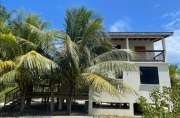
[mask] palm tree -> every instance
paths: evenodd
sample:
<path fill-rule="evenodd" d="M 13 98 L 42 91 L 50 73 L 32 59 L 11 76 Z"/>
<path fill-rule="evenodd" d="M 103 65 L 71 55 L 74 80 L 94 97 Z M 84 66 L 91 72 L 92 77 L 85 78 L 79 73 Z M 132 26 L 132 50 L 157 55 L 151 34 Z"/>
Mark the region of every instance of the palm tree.
<path fill-rule="evenodd" d="M 98 91 L 106 92 L 112 95 L 118 96 L 120 97 L 124 96 L 124 93 L 131 93 L 137 95 L 136 91 L 126 84 L 115 79 L 115 77 L 111 76 L 115 71 L 121 73 L 124 71 L 132 72 L 133 71 L 139 71 L 137 67 L 133 63 L 126 61 L 128 57 L 132 58 L 136 55 L 130 50 L 112 50 L 112 45 L 109 40 L 108 34 L 104 30 L 102 23 L 103 20 L 101 16 L 96 14 L 94 10 L 88 10 L 83 6 L 81 7 L 77 7 L 70 9 L 66 9 L 65 28 L 65 32 L 61 31 L 59 36 L 63 41 L 63 47 L 59 55 L 56 60 L 60 67 L 61 67 L 60 71 L 62 78 L 66 83 L 69 87 L 69 95 L 67 111 L 68 114 L 71 114 L 71 104 L 73 97 L 73 93 L 76 88 L 88 87 L 93 90 Z M 116 87 L 118 84 L 122 90 L 118 90 Z"/>
<path fill-rule="evenodd" d="M 178 68 L 178 64 L 170 64 L 169 67 L 169 71 L 171 83 L 171 86 L 175 86 L 176 84 L 180 84 L 180 68 Z"/>
<path fill-rule="evenodd" d="M 58 65 L 54 62 L 51 60 L 46 58 L 39 54 L 35 51 L 30 51 L 30 52 L 26 54 L 15 58 L 14 61 L 9 61 L 9 63 L 7 63 L 7 61 L 1 63 L 0 66 L 0 71 L 3 75 L 0 77 L 0 81 L 6 81 L 11 82 L 9 81 L 14 81 L 18 84 L 21 91 L 21 94 L 20 113 L 23 113 L 24 107 L 25 98 L 26 86 L 27 86 L 29 82 L 31 82 L 36 81 L 33 79 L 41 79 L 39 78 L 35 78 L 35 77 L 45 73 L 50 73 L 52 74 L 58 67 Z M 3 72 L 8 69 L 10 70 L 7 72 Z"/>
<path fill-rule="evenodd" d="M 0 5 L 0 22 L 4 22 L 9 23 L 11 19 L 12 14 L 18 12 L 16 10 L 12 10 L 9 12 L 7 12 L 6 6 Z"/>
<path fill-rule="evenodd" d="M 9 77 L 10 75 L 7 73 L 11 73 L 11 75 L 16 75 L 14 79 L 15 79 L 19 86 L 22 91 L 22 95 L 24 95 L 25 95 L 24 91 L 27 87 L 23 85 L 27 85 L 30 81 L 35 81 L 33 80 L 38 78 L 37 77 L 35 78 L 37 75 L 41 77 L 42 74 L 46 74 L 45 73 L 38 70 L 40 69 L 35 67 L 35 68 L 31 70 L 29 69 L 24 69 L 23 63 L 21 66 L 18 66 L 20 62 L 16 62 L 18 57 L 21 61 L 22 62 L 26 60 L 22 60 L 27 56 L 26 61 L 31 61 L 31 57 L 33 54 L 38 55 L 40 55 L 38 53 L 50 59 L 52 58 L 56 49 L 53 42 L 56 38 L 59 31 L 57 30 L 48 30 L 46 29 L 49 23 L 40 19 L 40 15 L 32 13 L 25 15 L 24 10 L 20 10 L 16 18 L 14 18 L 10 24 L 10 28 L 9 26 L 4 26 L 4 24 L 1 24 L 2 28 L 0 29 L 2 29 L 0 33 L 0 42 L 1 49 L 0 53 L 1 59 L 5 62 L 12 60 L 12 63 L 13 61 L 15 66 L 14 68 L 7 71 L 3 71 L 0 73 L 3 75 L 1 80 L 9 78 Z M 52 98 L 51 103 L 51 110 L 53 113 L 54 107 L 54 102 L 52 102 L 54 98 L 54 84 L 58 76 L 59 75 L 55 76 L 54 68 L 52 68 L 51 75 L 47 74 L 51 80 L 51 94 Z M 35 65 L 36 64 L 40 63 L 37 61 L 46 61 L 45 57 L 40 56 L 42 60 L 38 60 L 38 58 L 33 58 L 32 62 L 26 62 L 32 64 L 33 60 Z M 20 111 L 23 112 L 24 104 L 23 96 L 22 97 L 21 103 L 21 107 Z M 43 71 L 48 70 L 50 69 L 44 68 L 43 67 Z M 16 77 L 21 78 L 17 81 Z M 40 67 L 44 65 L 36 65 Z M 32 50 L 36 50 L 33 53 Z M 44 62 L 43 64 L 47 66 Z M 9 76 L 4 76 L 8 74 Z M 2 68 L 2 70 L 6 69 Z M 51 64 L 53 63 L 52 61 Z M 53 77 L 51 76 L 54 75 Z"/>
<path fill-rule="evenodd" d="M 56 48 L 54 44 L 54 41 L 57 40 L 57 35 L 59 31 L 57 30 L 49 30 L 48 28 L 50 25 L 50 23 L 41 19 L 40 15 L 35 13 L 30 12 L 26 15 L 24 10 L 22 9 L 18 12 L 17 17 L 14 18 L 10 24 L 11 26 L 11 30 L 13 34 L 16 38 L 18 42 L 21 46 L 24 54 L 32 50 L 36 50 L 39 53 L 49 58 L 52 58 L 52 56 L 56 50 Z"/>

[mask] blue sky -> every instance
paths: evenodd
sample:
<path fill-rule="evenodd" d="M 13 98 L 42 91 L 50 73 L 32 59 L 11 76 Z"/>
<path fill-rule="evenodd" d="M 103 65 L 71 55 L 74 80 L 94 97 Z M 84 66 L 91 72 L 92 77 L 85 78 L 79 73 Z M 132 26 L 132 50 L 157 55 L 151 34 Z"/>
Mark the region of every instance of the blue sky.
<path fill-rule="evenodd" d="M 173 31 L 174 35 L 166 39 L 166 45 L 167 51 L 168 61 L 174 63 L 179 63 L 180 61 L 180 5 L 180 1 L 176 0 L 170 1 L 172 0 L 1 0 L 1 4 L 6 6 L 8 10 L 24 8 L 27 11 L 37 12 L 37 13 L 41 14 L 43 19 L 50 21 L 53 28 L 63 29 L 63 25 L 65 13 L 65 10 L 68 6 L 69 8 L 74 6 L 85 5 L 89 9 L 94 9 L 104 17 L 104 25 L 107 31 L 164 31 Z M 155 49 L 162 49 L 161 42 L 155 43 Z"/>

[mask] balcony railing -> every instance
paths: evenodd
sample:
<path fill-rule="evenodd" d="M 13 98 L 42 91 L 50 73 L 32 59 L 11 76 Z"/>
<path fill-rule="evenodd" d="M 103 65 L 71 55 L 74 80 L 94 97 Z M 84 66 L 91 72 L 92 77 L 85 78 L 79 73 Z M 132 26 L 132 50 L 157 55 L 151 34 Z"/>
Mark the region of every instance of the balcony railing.
<path fill-rule="evenodd" d="M 134 52 L 137 52 L 137 57 L 135 59 L 131 59 L 131 61 L 144 62 L 164 62 L 165 61 L 164 50 L 141 50 L 137 51 Z"/>

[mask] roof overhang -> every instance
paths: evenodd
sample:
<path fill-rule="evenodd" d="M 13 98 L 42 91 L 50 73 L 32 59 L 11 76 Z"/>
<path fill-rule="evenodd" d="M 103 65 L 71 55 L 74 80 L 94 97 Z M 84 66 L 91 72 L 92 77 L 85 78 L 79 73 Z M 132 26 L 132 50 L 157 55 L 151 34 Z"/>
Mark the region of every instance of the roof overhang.
<path fill-rule="evenodd" d="M 125 38 L 129 38 L 129 40 L 150 40 L 154 42 L 161 40 L 163 38 L 169 37 L 169 36 L 173 35 L 173 32 L 108 32 L 108 33 L 112 40 L 124 40 Z"/>

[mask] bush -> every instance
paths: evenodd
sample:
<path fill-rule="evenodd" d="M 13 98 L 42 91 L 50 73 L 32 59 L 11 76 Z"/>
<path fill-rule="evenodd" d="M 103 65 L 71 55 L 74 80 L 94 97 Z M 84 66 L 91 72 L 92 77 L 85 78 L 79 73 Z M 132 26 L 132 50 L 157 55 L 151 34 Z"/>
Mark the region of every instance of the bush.
<path fill-rule="evenodd" d="M 180 116 L 180 100 L 179 102 L 180 96 L 180 86 L 173 86 L 172 88 L 164 86 L 161 91 L 157 89 L 153 90 L 150 94 L 150 98 L 154 104 L 154 105 L 148 103 L 146 98 L 145 100 L 145 98 L 141 96 L 137 101 L 137 102 L 140 106 L 143 113 L 142 117 L 147 118 L 178 118 L 176 117 Z M 167 111 L 166 109 L 163 108 L 167 106 L 167 104 L 171 104 L 172 106 L 171 111 Z"/>

